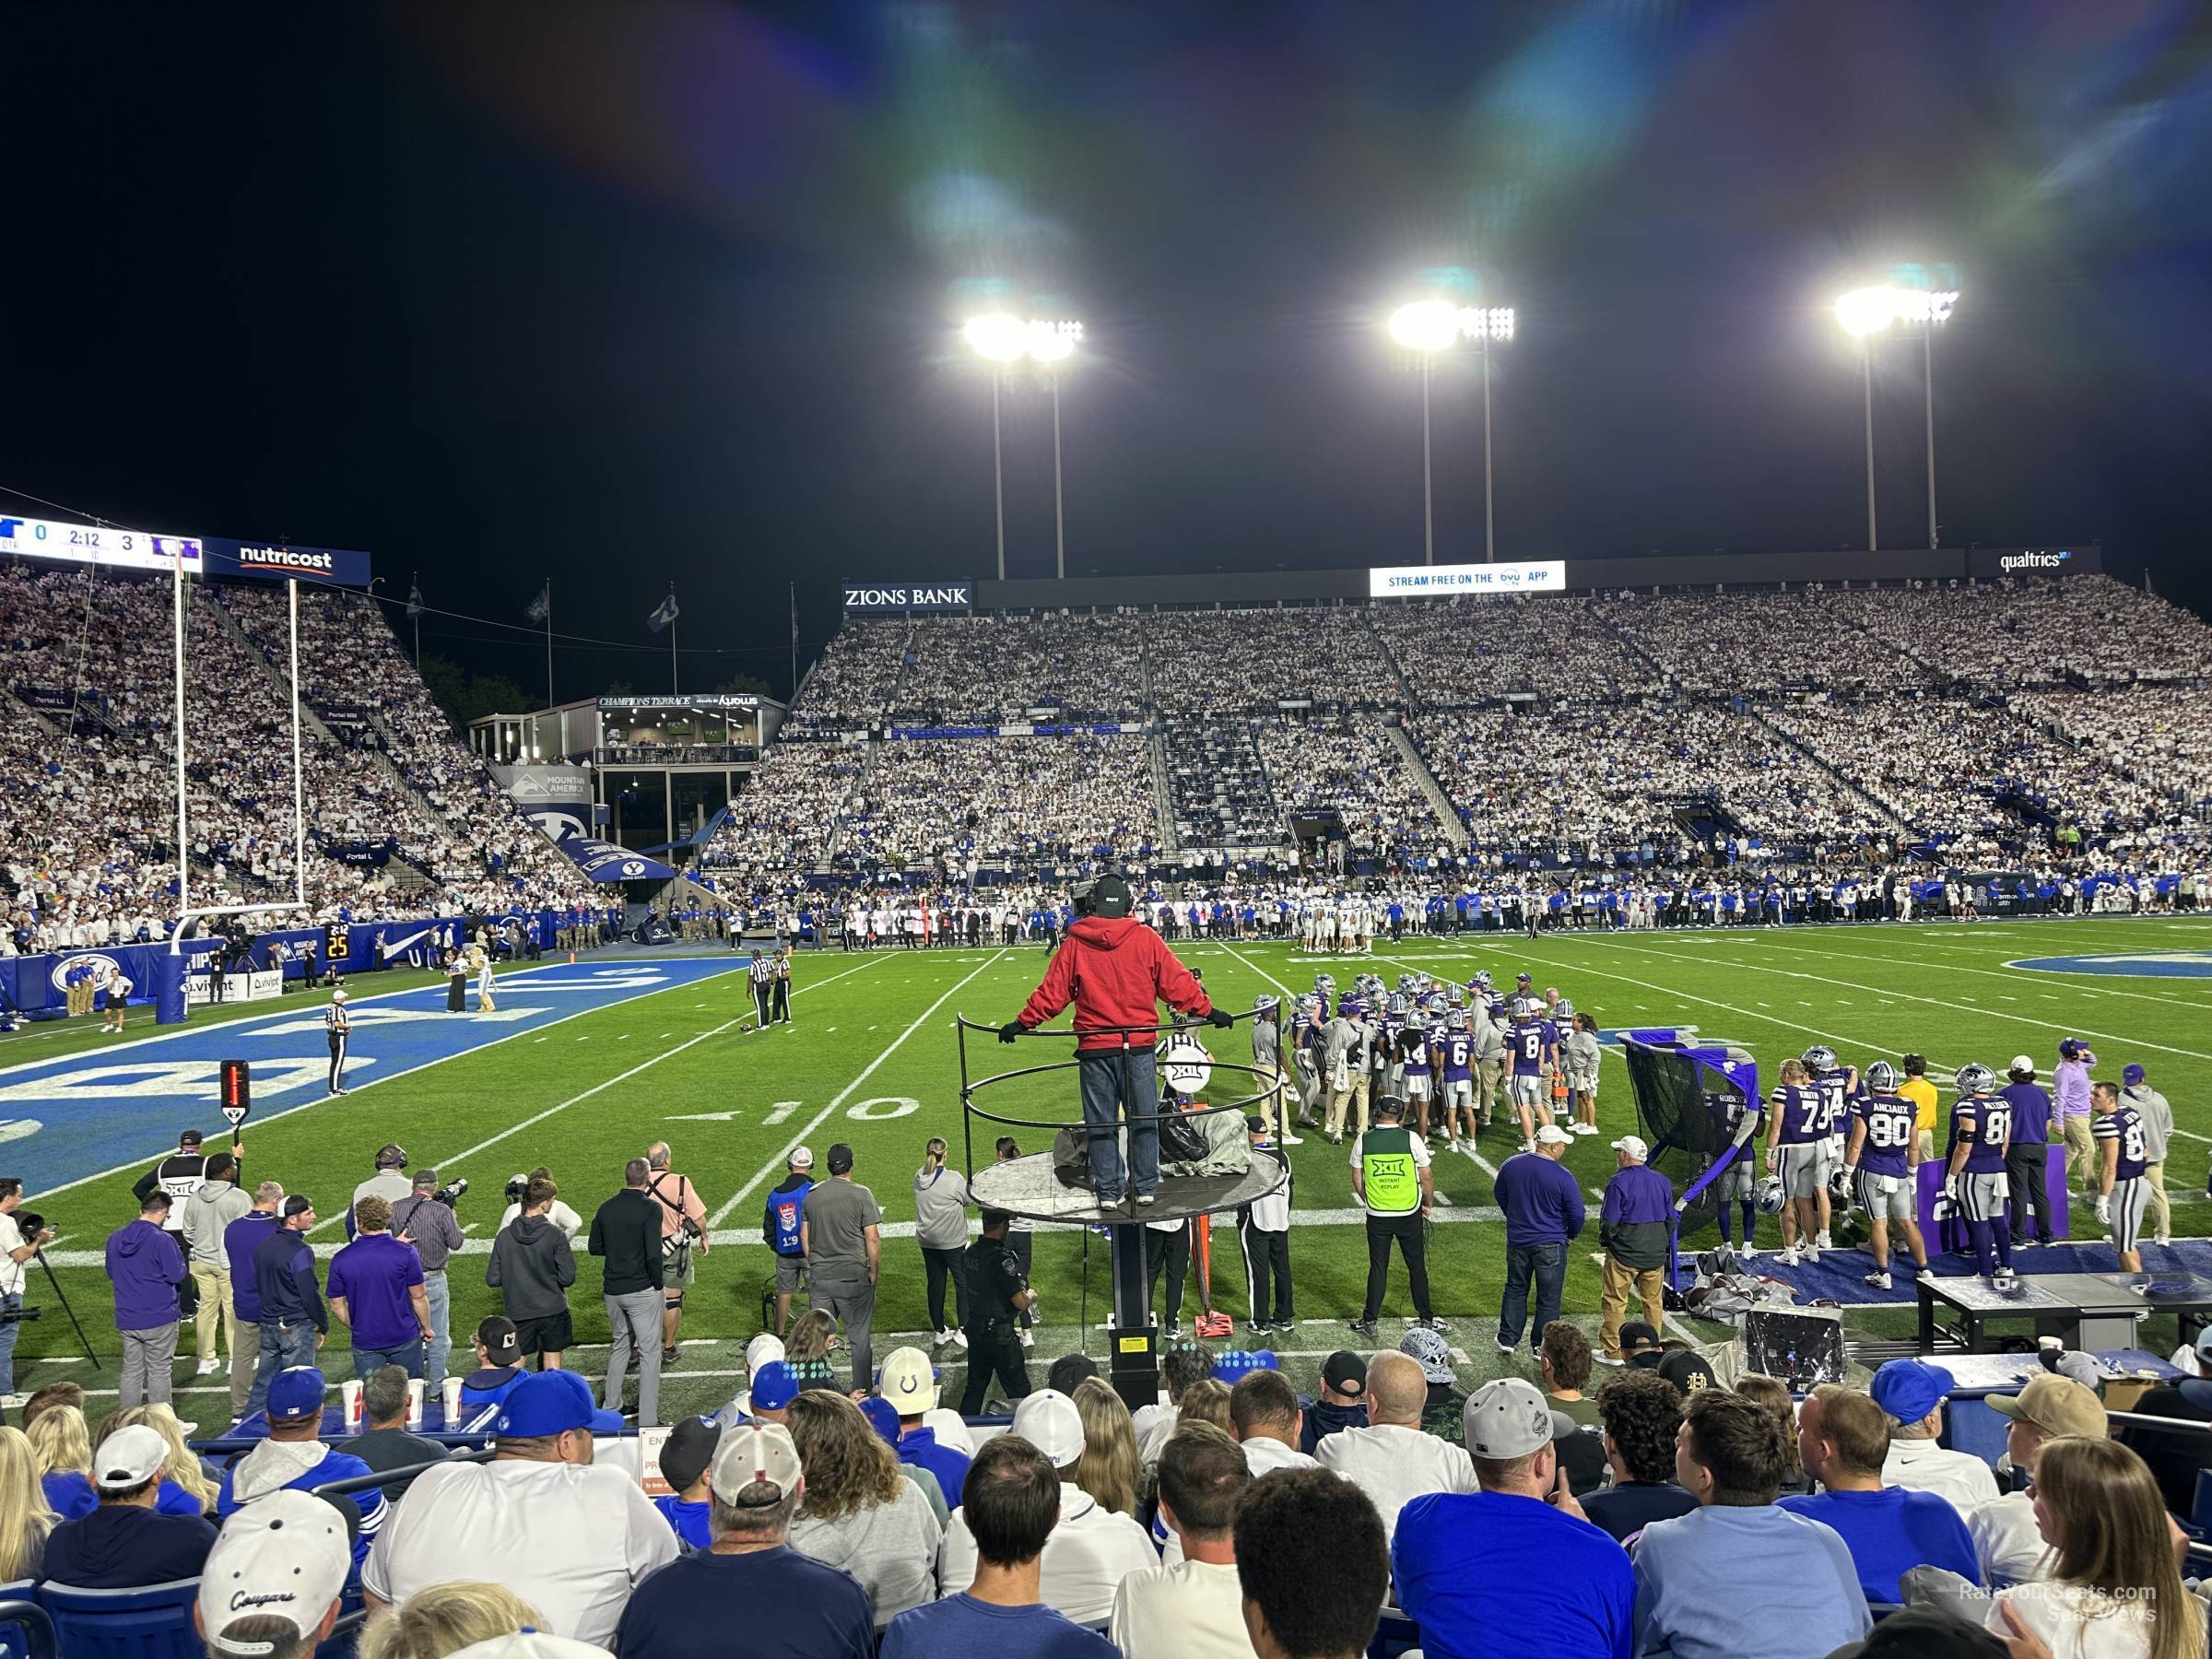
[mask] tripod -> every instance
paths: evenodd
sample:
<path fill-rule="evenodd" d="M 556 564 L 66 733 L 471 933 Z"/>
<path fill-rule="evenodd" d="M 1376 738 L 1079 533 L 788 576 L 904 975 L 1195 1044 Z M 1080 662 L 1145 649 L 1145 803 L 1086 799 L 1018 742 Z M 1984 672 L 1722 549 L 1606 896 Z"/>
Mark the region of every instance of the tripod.
<path fill-rule="evenodd" d="M 104 1369 L 93 1349 L 88 1335 L 76 1314 L 41 1247 L 34 1247 L 34 1256 L 45 1273 L 58 1302 L 62 1306 L 84 1348 L 87 1357 L 95 1369 Z M 18 1320 L 29 1315 L 18 1314 Z"/>

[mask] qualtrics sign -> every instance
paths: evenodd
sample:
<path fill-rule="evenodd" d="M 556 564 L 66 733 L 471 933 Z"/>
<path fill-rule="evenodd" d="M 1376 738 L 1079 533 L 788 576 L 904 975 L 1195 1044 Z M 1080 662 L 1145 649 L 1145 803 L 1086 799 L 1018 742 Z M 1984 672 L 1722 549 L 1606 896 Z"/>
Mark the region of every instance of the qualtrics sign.
<path fill-rule="evenodd" d="M 1967 553 L 1968 574 L 1980 581 L 2006 576 L 2066 577 L 2101 571 L 2101 551 L 2100 546 L 2076 546 L 2066 547 L 1975 548 Z"/>

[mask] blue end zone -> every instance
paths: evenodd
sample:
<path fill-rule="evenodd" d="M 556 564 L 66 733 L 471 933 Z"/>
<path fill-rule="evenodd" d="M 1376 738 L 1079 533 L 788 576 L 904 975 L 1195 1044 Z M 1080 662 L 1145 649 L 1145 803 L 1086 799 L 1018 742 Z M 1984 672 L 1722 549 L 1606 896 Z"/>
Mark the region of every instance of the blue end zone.
<path fill-rule="evenodd" d="M 292 999 L 264 1016 L 152 1035 L 101 1050 L 0 1069 L 0 1157 L 33 1196 L 161 1155 L 182 1128 L 198 1126 L 214 1143 L 225 1126 L 214 1105 L 218 1064 L 234 1056 L 251 1061 L 254 1124 L 326 1099 L 328 1054 L 321 997 Z M 561 963 L 515 970 L 498 978 L 498 1007 L 492 1013 L 447 1013 L 444 984 L 356 997 L 346 1075 L 348 1092 L 622 1002 L 742 970 L 743 959 L 639 958 L 625 965 Z"/>
<path fill-rule="evenodd" d="M 2119 952 L 2030 958 L 2006 961 L 2005 967 L 2042 972 L 2167 978 L 2212 978 L 2212 951 L 2196 950 Z"/>

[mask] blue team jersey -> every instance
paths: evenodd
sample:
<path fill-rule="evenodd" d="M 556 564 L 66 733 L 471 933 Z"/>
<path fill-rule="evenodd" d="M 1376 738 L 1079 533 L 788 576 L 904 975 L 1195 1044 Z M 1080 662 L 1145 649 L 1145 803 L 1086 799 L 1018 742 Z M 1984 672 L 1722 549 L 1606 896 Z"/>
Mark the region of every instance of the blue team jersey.
<path fill-rule="evenodd" d="M 1850 1086 L 1851 1075 L 1847 1068 L 1839 1067 L 1819 1073 L 1812 1085 L 1821 1097 L 1822 1135 L 1832 1135 L 1843 1129 L 1850 1115 L 1853 1102 Z"/>
<path fill-rule="evenodd" d="M 1474 1045 L 1471 1034 L 1462 1031 L 1445 1033 L 1439 1043 L 1442 1063 L 1442 1077 L 1447 1083 L 1471 1081 L 1471 1065 Z"/>
<path fill-rule="evenodd" d="M 1997 1173 L 2004 1171 L 2006 1145 L 2010 1135 L 2012 1109 L 2007 1102 L 1993 1097 L 1973 1097 L 1956 1101 L 1952 1111 L 1949 1149 L 1954 1152 L 1962 1141 L 1971 1141 L 1971 1147 L 1963 1166 L 1965 1172 Z"/>
<path fill-rule="evenodd" d="M 1865 1125 L 1865 1135 L 1860 1150 L 1858 1167 L 1870 1174 L 1902 1177 L 1909 1172 L 1909 1153 L 1915 1141 L 1915 1108 L 1912 1102 L 1892 1095 L 1863 1095 L 1855 1104 L 1853 1115 Z"/>
<path fill-rule="evenodd" d="M 2147 1168 L 2146 1130 L 2140 1113 L 2133 1106 L 2122 1104 L 2110 1113 L 2094 1117 L 2092 1126 L 2093 1136 L 2100 1142 L 2117 1141 L 2119 1149 L 2114 1180 L 2123 1182 L 2144 1177 Z"/>
<path fill-rule="evenodd" d="M 1780 1123 L 1779 1145 L 1803 1145 L 1814 1143 L 1825 1138 L 1828 1132 L 1824 1125 L 1824 1108 L 1819 1090 L 1812 1086 L 1777 1085 L 1770 1099 L 1770 1103 Z"/>
<path fill-rule="evenodd" d="M 1540 1075 L 1543 1055 L 1547 1043 L 1544 1024 L 1533 1021 L 1513 1028 L 1507 1033 L 1507 1042 L 1512 1057 L 1512 1074 L 1517 1077 Z"/>

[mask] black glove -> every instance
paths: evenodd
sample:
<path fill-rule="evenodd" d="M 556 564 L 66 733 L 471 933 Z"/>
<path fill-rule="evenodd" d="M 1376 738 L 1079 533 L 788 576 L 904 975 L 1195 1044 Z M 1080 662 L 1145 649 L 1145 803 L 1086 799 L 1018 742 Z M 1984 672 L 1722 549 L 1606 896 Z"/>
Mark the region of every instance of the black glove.
<path fill-rule="evenodd" d="M 999 1042 L 1011 1045 L 1025 1030 L 1018 1018 L 1001 1027 L 998 1032 Z"/>
<path fill-rule="evenodd" d="M 1226 1010 L 1217 1007 L 1210 1012 L 1208 1018 L 1209 1023 L 1216 1029 L 1228 1030 L 1233 1025 L 1233 1017 Z"/>

